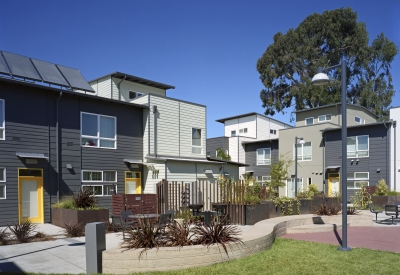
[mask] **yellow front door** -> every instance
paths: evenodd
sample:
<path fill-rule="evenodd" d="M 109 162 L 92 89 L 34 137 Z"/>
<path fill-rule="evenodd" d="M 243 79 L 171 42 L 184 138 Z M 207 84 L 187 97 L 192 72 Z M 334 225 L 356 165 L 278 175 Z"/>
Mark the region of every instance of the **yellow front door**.
<path fill-rule="evenodd" d="M 340 178 L 339 173 L 329 173 L 328 176 L 328 195 L 329 197 L 336 196 L 339 194 L 340 190 Z"/>
<path fill-rule="evenodd" d="M 19 223 L 29 219 L 33 223 L 44 223 L 43 204 L 43 169 L 27 169 L 19 168 L 18 171 L 18 199 L 19 205 L 18 209 L 19 217 Z"/>
<path fill-rule="evenodd" d="M 125 194 L 141 194 L 141 173 L 139 172 L 126 171 L 125 174 Z"/>

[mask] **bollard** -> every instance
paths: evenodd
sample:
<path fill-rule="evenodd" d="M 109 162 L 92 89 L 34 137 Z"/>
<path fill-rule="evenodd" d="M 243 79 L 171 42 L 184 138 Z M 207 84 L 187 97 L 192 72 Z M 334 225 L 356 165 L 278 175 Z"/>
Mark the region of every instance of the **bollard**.
<path fill-rule="evenodd" d="M 86 274 L 102 273 L 102 251 L 106 250 L 105 229 L 105 224 L 101 222 L 97 222 L 91 223 L 86 224 L 85 229 L 86 253 Z"/>

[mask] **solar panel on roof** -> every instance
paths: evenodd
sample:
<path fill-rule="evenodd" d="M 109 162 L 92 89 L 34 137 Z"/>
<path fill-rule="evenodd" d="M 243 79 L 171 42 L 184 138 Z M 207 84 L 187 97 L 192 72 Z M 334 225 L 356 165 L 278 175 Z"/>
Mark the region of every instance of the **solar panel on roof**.
<path fill-rule="evenodd" d="M 7 67 L 2 55 L 0 53 L 0 73 L 10 74 L 8 73 L 10 73 Z"/>
<path fill-rule="evenodd" d="M 59 69 L 72 88 L 91 92 L 95 92 L 94 91 L 91 86 L 90 86 L 86 80 L 78 70 L 71 68 L 59 65 L 56 65 Z"/>
<path fill-rule="evenodd" d="M 42 81 L 42 79 L 36 70 L 29 58 L 19 55 L 2 51 L 4 57 L 11 71 L 12 75 L 16 76 L 33 80 Z"/>
<path fill-rule="evenodd" d="M 69 86 L 68 82 L 65 79 L 58 69 L 55 64 L 31 58 L 31 60 L 42 77 L 45 82 L 52 84 L 67 86 Z"/>

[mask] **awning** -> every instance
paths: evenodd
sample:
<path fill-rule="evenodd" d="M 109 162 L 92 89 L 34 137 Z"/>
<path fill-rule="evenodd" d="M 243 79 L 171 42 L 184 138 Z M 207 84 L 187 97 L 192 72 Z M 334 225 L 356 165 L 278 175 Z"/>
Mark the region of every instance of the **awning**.
<path fill-rule="evenodd" d="M 16 152 L 16 156 L 22 158 L 31 158 L 40 159 L 38 158 L 43 159 L 48 159 L 48 157 L 43 154 L 35 153 L 28 153 Z"/>
<path fill-rule="evenodd" d="M 123 161 L 127 163 L 136 164 L 148 165 L 148 163 L 144 163 L 142 160 L 132 159 L 124 159 Z"/>
<path fill-rule="evenodd" d="M 326 170 L 335 170 L 340 168 L 340 166 L 328 166 L 327 165 Z"/>
<path fill-rule="evenodd" d="M 204 173 L 207 174 L 213 174 L 213 171 L 210 169 L 205 169 Z"/>

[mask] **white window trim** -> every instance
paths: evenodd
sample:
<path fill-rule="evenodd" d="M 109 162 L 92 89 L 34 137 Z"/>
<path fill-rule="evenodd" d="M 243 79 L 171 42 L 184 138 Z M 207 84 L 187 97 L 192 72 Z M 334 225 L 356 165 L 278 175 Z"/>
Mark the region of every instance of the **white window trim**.
<path fill-rule="evenodd" d="M 113 170 L 82 170 L 81 173 L 81 182 L 90 182 L 88 183 L 95 182 L 103 182 L 108 183 L 117 182 L 117 171 Z M 83 177 L 83 173 L 85 172 L 101 172 L 101 176 L 103 178 L 100 180 L 84 180 Z M 115 172 L 115 181 L 104 181 L 104 172 Z"/>
<path fill-rule="evenodd" d="M 236 134 L 236 130 L 231 130 L 231 137 L 233 137 L 238 136 Z"/>
<path fill-rule="evenodd" d="M 1 109 L 0 111 L 2 111 L 2 112 L 3 121 L 0 121 L 0 130 L 4 131 L 3 132 L 3 138 L 0 138 L 0 140 L 5 140 L 5 101 L 4 99 L 0 99 L 0 102 L 2 102 L 2 106 L 3 106 L 2 110 Z"/>
<path fill-rule="evenodd" d="M 369 181 L 367 180 L 355 180 L 354 183 L 354 187 L 351 187 L 347 186 L 347 189 L 354 190 L 358 190 L 362 188 L 357 187 L 357 184 L 360 183 L 367 183 L 366 187 L 367 186 L 369 186 Z"/>
<path fill-rule="evenodd" d="M 350 138 L 355 137 L 356 139 L 356 147 L 355 156 L 347 156 L 347 158 L 368 158 L 369 156 L 369 148 L 370 150 L 369 141 L 369 135 L 360 135 L 356 136 L 348 136 L 347 138 Z M 368 150 L 357 150 L 358 146 L 358 137 L 364 137 L 362 136 L 366 136 L 368 137 L 368 141 L 367 146 L 368 144 Z M 360 151 L 361 152 L 368 152 L 368 156 L 359 156 L 358 152 Z M 346 147 L 347 154 L 349 152 Z M 347 146 L 347 139 L 346 140 L 346 146 Z M 353 152 L 352 150 L 351 152 Z"/>
<path fill-rule="evenodd" d="M 305 120 L 305 124 L 306 126 L 313 125 L 314 125 L 314 117 L 309 117 L 305 118 L 304 122 Z M 307 119 L 312 119 L 312 124 L 307 124 Z"/>
<path fill-rule="evenodd" d="M 271 153 L 271 148 L 259 148 L 256 151 L 256 161 L 257 165 L 271 165 L 271 156 L 272 152 Z M 258 151 L 260 150 L 263 150 L 263 154 L 264 156 L 263 161 L 269 160 L 269 163 L 264 163 L 260 164 L 259 161 L 258 157 L 259 157 Z M 269 151 L 270 158 L 268 159 L 265 158 L 265 154 L 264 150 L 267 150 L 268 149 Z"/>
<path fill-rule="evenodd" d="M 311 151 L 311 155 L 310 153 L 311 158 L 306 160 L 302 159 L 304 158 L 304 144 L 309 143 L 307 142 L 303 144 L 299 144 L 297 145 L 301 145 L 302 150 L 302 154 L 300 155 L 297 155 L 298 160 L 296 161 L 300 162 L 307 161 L 312 161 L 312 142 L 308 142 L 310 143 Z M 296 147 L 294 143 L 293 145 L 293 160 L 295 160 L 295 156 L 296 152 L 295 153 Z M 301 159 L 299 159 L 300 157 L 301 156 Z"/>
<path fill-rule="evenodd" d="M 8 198 L 7 197 L 7 196 L 6 192 L 7 194 L 6 189 L 6 184 L 0 184 L 0 188 L 4 188 L 4 197 L 0 197 L 0 200 Z"/>
<path fill-rule="evenodd" d="M 117 184 L 100 184 L 102 185 L 96 184 L 83 184 L 82 187 L 83 190 L 83 187 L 88 186 L 90 187 L 95 186 L 101 186 L 102 188 L 102 193 L 101 195 L 97 195 L 96 193 L 95 197 L 109 197 L 113 195 L 104 195 L 104 186 L 107 185 L 111 185 L 115 186 L 115 193 L 119 193 L 117 191 Z"/>
<path fill-rule="evenodd" d="M 203 152 L 203 129 L 198 127 L 191 127 L 190 139 L 191 141 L 191 154 L 196 155 L 201 155 Z M 199 129 L 201 132 L 200 142 L 200 146 L 196 145 L 193 145 L 193 129 Z M 200 148 L 200 153 L 193 153 L 193 148 Z"/>
<path fill-rule="evenodd" d="M 324 114 L 326 115 L 322 115 L 318 116 L 318 122 L 322 122 L 331 121 L 332 118 L 332 115 L 331 114 Z M 328 120 L 326 117 L 329 115 L 331 116 L 331 119 Z M 323 120 L 319 119 L 322 117 L 325 117 L 325 119 Z"/>
<path fill-rule="evenodd" d="M 112 149 L 117 149 L 117 117 L 113 116 L 104 115 L 86 112 L 81 112 L 80 121 L 81 128 L 80 130 L 81 136 L 81 140 L 80 142 L 82 147 L 93 148 Z M 96 137 L 92 136 L 87 136 L 82 134 L 82 126 L 83 128 L 82 121 L 82 116 L 83 114 L 87 114 L 97 116 L 97 135 Z M 108 138 L 100 137 L 100 119 L 101 115 L 103 117 L 110 117 L 115 119 L 115 123 L 114 128 L 115 135 L 114 138 Z M 82 144 L 82 140 L 83 138 L 90 139 L 94 139 L 98 141 L 96 146 L 92 146 L 84 145 Z M 114 147 L 100 147 L 100 140 L 107 140 L 114 141 Z"/>
<path fill-rule="evenodd" d="M 288 198 L 289 194 L 289 183 L 293 182 L 294 186 L 295 184 L 294 178 L 288 178 L 286 181 L 286 195 Z M 297 188 L 298 186 L 298 191 L 300 190 L 304 190 L 303 187 L 303 178 L 296 178 L 298 179 L 297 184 L 298 184 Z"/>
<path fill-rule="evenodd" d="M 355 123 L 362 124 L 362 118 L 357 116 L 355 116 L 354 119 Z M 360 121 L 358 122 L 356 121 L 357 117 Z"/>
<path fill-rule="evenodd" d="M 270 134 L 272 134 L 276 135 L 276 131 L 278 131 L 274 129 L 270 129 Z"/>
<path fill-rule="evenodd" d="M 6 168 L 4 167 L 0 167 L 0 169 L 3 169 L 3 176 L 4 180 L 0 180 L 0 182 L 6 182 Z"/>

